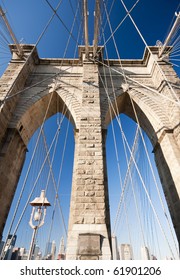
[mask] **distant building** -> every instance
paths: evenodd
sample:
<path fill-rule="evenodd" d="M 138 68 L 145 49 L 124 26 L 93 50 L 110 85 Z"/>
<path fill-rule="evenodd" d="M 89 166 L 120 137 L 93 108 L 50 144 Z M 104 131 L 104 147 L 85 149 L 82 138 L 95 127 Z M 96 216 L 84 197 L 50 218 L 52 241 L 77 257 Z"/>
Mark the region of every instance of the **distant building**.
<path fill-rule="evenodd" d="M 150 255 L 149 250 L 146 246 L 142 246 L 141 249 L 141 259 L 144 260 L 150 260 Z"/>
<path fill-rule="evenodd" d="M 34 251 L 33 254 L 33 259 L 35 260 L 39 259 L 39 257 L 41 254 L 40 249 L 38 245 L 35 245 Z"/>
<path fill-rule="evenodd" d="M 112 236 L 112 259 L 115 260 L 119 260 L 120 259 L 118 247 L 117 238 L 116 236 Z"/>
<path fill-rule="evenodd" d="M 4 259 L 7 260 L 11 260 L 13 249 L 14 248 L 17 236 L 16 235 L 12 236 L 14 235 L 8 235 L 8 237 L 3 249 L 4 251 Z"/>
<path fill-rule="evenodd" d="M 12 252 L 11 259 L 12 260 L 20 260 L 21 259 L 20 256 L 20 248 L 16 247 L 14 247 Z"/>
<path fill-rule="evenodd" d="M 28 253 L 24 247 L 21 247 L 19 251 L 19 256 L 20 260 L 27 260 L 28 258 Z"/>
<path fill-rule="evenodd" d="M 42 252 L 40 250 L 35 259 L 36 260 L 42 260 Z"/>
<path fill-rule="evenodd" d="M 56 245 L 55 241 L 52 241 L 51 251 L 52 259 L 53 261 L 55 259 L 56 253 Z"/>
<path fill-rule="evenodd" d="M 3 248 L 5 244 L 4 240 L 3 242 L 2 240 L 0 243 L 0 255 L 1 255 Z"/>
<path fill-rule="evenodd" d="M 55 241 L 51 241 L 53 242 L 48 242 L 46 245 L 46 247 L 44 259 L 49 260 L 53 260 L 55 259 L 56 251 L 56 246 Z"/>
<path fill-rule="evenodd" d="M 130 244 L 121 244 L 120 247 L 120 259 L 123 260 L 132 260 L 133 258 L 133 253 L 132 248 Z"/>
<path fill-rule="evenodd" d="M 58 255 L 57 259 L 60 260 L 65 260 L 65 248 L 64 239 L 62 236 L 60 243 Z"/>
<path fill-rule="evenodd" d="M 45 256 L 45 260 L 49 261 L 53 259 L 52 258 L 51 254 L 47 254 L 49 255 Z"/>

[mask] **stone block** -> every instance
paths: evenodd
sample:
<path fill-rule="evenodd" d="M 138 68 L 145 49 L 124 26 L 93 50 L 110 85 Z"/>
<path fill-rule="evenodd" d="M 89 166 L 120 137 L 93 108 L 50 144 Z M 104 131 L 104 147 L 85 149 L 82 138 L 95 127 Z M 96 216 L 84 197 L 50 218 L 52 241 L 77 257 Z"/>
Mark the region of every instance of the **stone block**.
<path fill-rule="evenodd" d="M 77 224 L 83 224 L 84 222 L 84 218 L 82 217 L 74 217 L 74 223 Z"/>
<path fill-rule="evenodd" d="M 104 195 L 104 191 L 96 191 L 96 197 L 103 197 Z"/>
<path fill-rule="evenodd" d="M 93 191 L 86 191 L 85 194 L 85 196 L 91 197 L 95 196 L 95 192 Z"/>
<path fill-rule="evenodd" d="M 84 191 L 77 191 L 76 195 L 79 197 L 83 197 L 85 193 Z"/>
<path fill-rule="evenodd" d="M 95 210 L 95 204 L 93 203 L 89 203 L 85 205 L 85 209 L 88 210 Z"/>
<path fill-rule="evenodd" d="M 100 218 L 98 217 L 95 218 L 95 223 L 98 224 L 105 224 L 105 218 L 101 217 Z"/>
<path fill-rule="evenodd" d="M 83 169 L 78 169 L 77 174 L 85 174 L 87 172 Z"/>
<path fill-rule="evenodd" d="M 85 179 L 85 184 L 87 185 L 91 185 L 95 184 L 95 180 L 91 179 L 87 179 L 86 181 Z"/>
<path fill-rule="evenodd" d="M 93 175 L 94 174 L 94 170 L 90 169 L 91 170 L 87 170 L 86 173 L 88 175 Z"/>
<path fill-rule="evenodd" d="M 83 165 L 87 162 L 84 160 L 78 160 L 77 164 L 78 163 L 79 165 Z"/>
<path fill-rule="evenodd" d="M 84 209 L 85 206 L 84 203 L 77 203 L 75 204 L 74 205 L 74 210 L 80 210 Z"/>
<path fill-rule="evenodd" d="M 96 234 L 89 233 L 85 234 L 79 234 L 78 243 L 79 251 L 78 249 L 78 254 L 85 257 L 83 259 L 89 259 L 89 255 L 94 256 L 99 256 L 101 254 L 100 239 L 100 234 Z M 87 255 L 87 258 L 86 257 Z"/>
<path fill-rule="evenodd" d="M 76 191 L 83 191 L 84 190 L 84 186 L 82 185 L 78 186 L 77 184 L 76 189 Z"/>
<path fill-rule="evenodd" d="M 93 151 L 86 151 L 85 155 L 86 154 L 88 156 L 94 156 L 95 154 L 95 152 Z"/>
<path fill-rule="evenodd" d="M 85 180 L 83 179 L 78 179 L 80 178 L 76 179 L 76 184 L 79 185 L 84 185 L 85 184 Z"/>
<path fill-rule="evenodd" d="M 99 197 L 96 197 L 96 202 L 99 203 L 104 203 L 105 201 L 105 197 L 103 196 Z"/>
<path fill-rule="evenodd" d="M 101 185 L 95 185 L 94 188 L 95 191 L 100 191 L 104 190 L 104 185 L 103 184 Z"/>
<path fill-rule="evenodd" d="M 96 206 L 96 210 L 105 210 L 105 203 L 97 203 Z"/>
<path fill-rule="evenodd" d="M 94 148 L 95 146 L 95 144 L 86 144 L 86 147 L 89 148 Z"/>
<path fill-rule="evenodd" d="M 95 218 L 93 215 L 92 217 L 90 216 L 88 217 L 84 217 L 84 223 L 87 224 L 95 224 Z"/>
<path fill-rule="evenodd" d="M 87 185 L 86 187 L 85 185 L 85 190 L 89 191 L 93 191 L 94 189 L 94 185 Z"/>
<path fill-rule="evenodd" d="M 95 163 L 95 160 L 86 160 L 86 164 L 89 165 L 91 165 Z"/>

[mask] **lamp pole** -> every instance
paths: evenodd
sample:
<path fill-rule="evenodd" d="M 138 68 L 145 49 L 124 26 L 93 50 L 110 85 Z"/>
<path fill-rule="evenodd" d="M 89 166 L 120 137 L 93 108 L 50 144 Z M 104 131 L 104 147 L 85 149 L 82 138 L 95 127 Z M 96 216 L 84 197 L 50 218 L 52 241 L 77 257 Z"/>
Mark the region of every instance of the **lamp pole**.
<path fill-rule="evenodd" d="M 40 196 L 41 197 L 36 197 L 31 203 L 30 201 L 30 205 L 33 206 L 29 223 L 30 226 L 33 230 L 33 232 L 30 247 L 29 249 L 28 260 L 31 260 L 33 255 L 34 248 L 37 232 L 38 230 L 44 223 L 45 218 L 46 214 L 46 208 L 51 205 L 45 196 L 45 192 L 46 191 L 42 190 Z"/>
<path fill-rule="evenodd" d="M 33 232 L 31 242 L 28 256 L 28 260 L 31 260 L 32 258 L 33 252 L 34 250 L 34 246 L 36 238 L 37 231 L 38 227 L 36 226 L 33 230 Z"/>

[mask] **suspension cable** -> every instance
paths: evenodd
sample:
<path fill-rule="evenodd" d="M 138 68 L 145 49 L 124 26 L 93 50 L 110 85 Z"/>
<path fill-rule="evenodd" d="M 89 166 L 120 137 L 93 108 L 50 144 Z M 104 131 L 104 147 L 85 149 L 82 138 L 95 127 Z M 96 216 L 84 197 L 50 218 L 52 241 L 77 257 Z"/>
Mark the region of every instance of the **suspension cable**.
<path fill-rule="evenodd" d="M 46 25 L 40 35 L 36 43 L 33 47 L 29 56 L 31 56 L 31 54 L 32 54 L 39 43 L 47 30 L 54 17 L 56 12 L 61 4 L 62 0 L 60 0 L 60 1 L 53 13 Z M 5 96 L 4 99 L 5 100 L 9 93 L 9 92 L 13 91 L 14 88 L 16 84 L 16 82 L 18 78 L 22 71 L 23 71 L 24 67 L 22 68 L 21 69 L 19 75 L 16 77 L 14 82 L 11 86 L 9 90 Z M 28 59 L 27 58 L 24 64 L 24 66 L 28 63 Z"/>
<path fill-rule="evenodd" d="M 53 172 L 52 165 L 52 164 L 49 157 L 48 149 L 44 133 L 43 136 L 43 137 L 45 148 L 47 155 L 48 163 L 50 168 L 50 172 L 53 182 L 53 184 L 55 191 L 58 201 L 58 204 L 62 220 L 64 228 L 66 235 L 67 237 L 67 231 L 66 227 L 63 213 L 59 199 L 59 196 L 57 196 L 58 192 L 57 184 L 56 183 Z M 58 129 L 59 131 L 59 128 Z"/>
<path fill-rule="evenodd" d="M 125 15 L 125 16 L 118 25 L 112 33 L 105 42 L 103 46 L 107 45 L 107 44 L 114 35 L 118 30 L 123 23 L 126 19 L 128 16 L 128 14 Z M 130 14 L 134 9 L 140 0 L 137 0 L 136 2 L 129 11 Z M 101 49 L 101 47 L 99 50 L 100 53 Z"/>
<path fill-rule="evenodd" d="M 166 76 L 162 70 L 154 56 L 152 54 L 152 52 L 149 47 L 142 34 L 134 21 L 125 4 L 123 0 L 120 0 L 123 6 L 132 22 L 137 31 L 146 47 L 152 56 L 152 58 L 153 58 L 155 63 L 164 79 L 165 79 L 167 83 L 169 88 L 174 96 L 175 99 L 179 104 L 180 107 L 180 101 L 176 93 L 172 87 L 169 83 Z"/>
<path fill-rule="evenodd" d="M 123 77 L 125 82 L 127 83 L 126 75 L 125 74 L 124 69 L 123 69 L 121 60 L 119 52 L 117 46 L 114 36 L 113 34 L 112 37 L 115 48 L 116 52 L 118 56 L 118 60 L 122 71 Z M 109 26 L 111 34 L 113 33 L 112 28 L 110 21 L 109 16 L 107 12 L 106 6 L 104 2 L 104 0 L 103 1 L 104 7 L 107 18 L 107 19 Z M 105 46 L 105 43 L 104 44 Z"/>
<path fill-rule="evenodd" d="M 55 14 L 60 21 L 66 30 L 71 36 L 73 40 L 77 43 L 78 43 L 76 38 L 69 29 L 61 18 L 57 12 L 58 9 L 56 8 L 55 10 L 48 0 L 45 0 L 45 1 L 53 11 L 54 12 L 54 16 Z"/>

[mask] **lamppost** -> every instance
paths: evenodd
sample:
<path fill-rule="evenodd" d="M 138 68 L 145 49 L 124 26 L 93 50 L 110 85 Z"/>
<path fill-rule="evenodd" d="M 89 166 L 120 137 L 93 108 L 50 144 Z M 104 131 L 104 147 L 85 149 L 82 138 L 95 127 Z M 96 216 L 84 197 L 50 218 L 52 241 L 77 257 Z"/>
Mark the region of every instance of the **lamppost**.
<path fill-rule="evenodd" d="M 34 248 L 35 240 L 37 233 L 38 230 L 44 223 L 45 218 L 46 214 L 46 208 L 51 205 L 45 196 L 45 192 L 46 191 L 42 190 L 40 196 L 41 197 L 36 197 L 31 203 L 30 201 L 30 205 L 33 206 L 30 219 L 29 224 L 33 230 L 33 232 L 30 247 L 29 251 L 28 260 L 31 260 L 32 258 Z M 34 221 L 34 225 L 33 223 Z"/>

